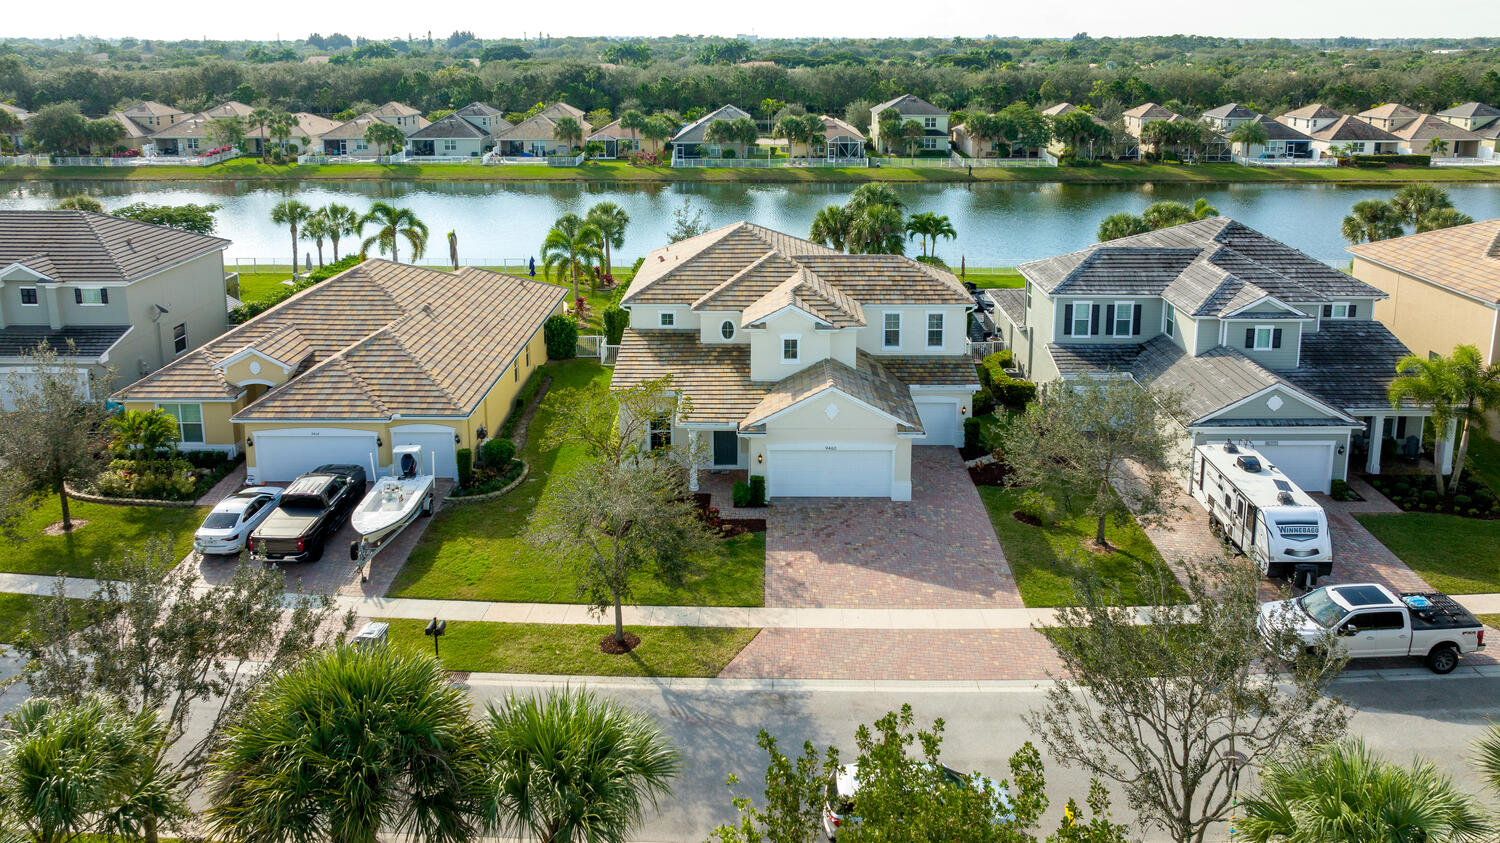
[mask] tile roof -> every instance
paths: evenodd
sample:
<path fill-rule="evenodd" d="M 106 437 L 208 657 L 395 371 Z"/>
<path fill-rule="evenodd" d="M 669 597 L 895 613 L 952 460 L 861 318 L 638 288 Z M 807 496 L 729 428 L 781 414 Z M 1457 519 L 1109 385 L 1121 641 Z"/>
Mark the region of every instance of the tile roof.
<path fill-rule="evenodd" d="M 1083 374 L 1093 375 L 1112 373 L 1128 373 L 1143 348 L 1140 343 L 1118 344 L 1091 343 L 1085 344 L 1049 343 L 1046 348 L 1061 375 Z"/>
<path fill-rule="evenodd" d="M 1311 133 L 1313 139 L 1336 142 L 1359 141 L 1394 141 L 1399 139 L 1394 135 L 1350 115 L 1344 115 L 1329 125 Z"/>
<path fill-rule="evenodd" d="M 212 119 L 220 117 L 228 117 L 232 116 L 245 117 L 251 114 L 254 110 L 251 106 L 234 100 L 230 100 L 201 113 Z"/>
<path fill-rule="evenodd" d="M 1262 115 L 1238 103 L 1229 103 L 1201 113 L 1204 118 L 1222 119 L 1248 120 L 1258 118 Z"/>
<path fill-rule="evenodd" d="M 1476 117 L 1495 117 L 1500 116 L 1500 109 L 1484 103 L 1471 101 L 1436 113 L 1441 117 L 1471 118 Z"/>
<path fill-rule="evenodd" d="M 972 361 L 966 355 L 936 355 L 928 356 L 906 355 L 881 355 L 875 358 L 888 373 L 909 386 L 972 386 L 977 390 L 979 386 L 977 373 Z"/>
<path fill-rule="evenodd" d="M 582 129 L 585 139 L 592 131 L 592 126 L 585 120 L 583 111 L 562 102 L 549 106 L 534 116 L 493 134 L 497 140 L 532 140 L 536 139 L 555 140 L 554 132 L 558 119 L 565 116 L 574 118 Z"/>
<path fill-rule="evenodd" d="M 17 261 L 61 283 L 100 283 L 130 281 L 228 246 L 227 240 L 106 215 L 77 211 L 35 210 L 0 210 L 0 268 Z"/>
<path fill-rule="evenodd" d="M 183 111 L 156 101 L 140 101 L 121 109 L 120 112 L 128 116 L 168 116 L 186 114 Z"/>
<path fill-rule="evenodd" d="M 1357 116 L 1363 118 L 1388 120 L 1401 125 L 1419 116 L 1421 112 L 1400 103 L 1388 103 L 1360 112 Z"/>
<path fill-rule="evenodd" d="M 107 115 L 105 119 L 112 119 L 121 124 L 125 131 L 124 138 L 141 138 L 150 136 L 153 130 L 143 125 L 122 112 L 117 111 Z"/>
<path fill-rule="evenodd" d="M 993 289 L 986 291 L 989 297 L 1014 325 L 1021 326 L 1026 325 L 1025 294 L 1024 289 L 1014 288 L 1012 289 Z"/>
<path fill-rule="evenodd" d="M 639 139 L 638 131 L 625 129 L 620 126 L 620 121 L 616 119 L 603 127 L 596 129 L 588 136 L 587 140 L 624 139 Z"/>
<path fill-rule="evenodd" d="M 823 135 L 825 139 L 834 139 L 840 137 L 854 137 L 862 140 L 866 137 L 859 129 L 839 118 L 826 115 L 819 115 L 823 128 Z"/>
<path fill-rule="evenodd" d="M 707 423 L 738 424 L 770 390 L 771 384 L 750 381 L 749 345 L 742 344 L 702 344 L 696 332 L 627 329 L 623 336 L 611 381 L 612 388 L 623 388 L 646 380 L 671 375 L 674 386 L 690 399 L 691 408 L 682 421 Z"/>
<path fill-rule="evenodd" d="M 405 116 L 420 115 L 421 113 L 418 109 L 395 101 L 390 101 L 374 109 L 368 113 L 377 117 L 398 117 Z"/>
<path fill-rule="evenodd" d="M 871 112 L 877 120 L 880 113 L 889 108 L 893 108 L 903 115 L 915 115 L 936 116 L 947 115 L 949 112 L 911 94 L 904 94 L 872 107 Z"/>
<path fill-rule="evenodd" d="M 295 368 L 313 354 L 313 347 L 302 333 L 295 325 L 288 324 L 246 345 L 243 350 L 251 350 L 290 367 Z"/>
<path fill-rule="evenodd" d="M 1500 218 L 1347 247 L 1352 254 L 1430 283 L 1491 304 L 1500 304 Z"/>
<path fill-rule="evenodd" d="M 860 304 L 804 267 L 798 267 L 791 275 L 743 311 L 741 324 L 743 328 L 756 325 L 772 314 L 786 307 L 796 307 L 822 321 L 832 328 L 838 329 L 865 325 L 866 321 Z"/>
<path fill-rule="evenodd" d="M 1432 114 L 1422 114 L 1392 132 L 1397 136 L 1410 141 L 1423 141 L 1439 138 L 1452 141 L 1479 140 L 1483 137 L 1477 133 L 1449 123 Z"/>
<path fill-rule="evenodd" d="M 1143 123 L 1161 120 L 1172 121 L 1186 119 L 1168 109 L 1153 102 L 1149 102 L 1123 112 L 1121 116 L 1139 119 Z"/>
<path fill-rule="evenodd" d="M 740 424 L 741 430 L 757 427 L 776 414 L 828 390 L 836 390 L 895 418 L 900 432 L 922 432 L 920 420 L 908 386 L 889 373 L 873 355 L 860 351 L 856 357 L 857 367 L 852 367 L 831 358 L 818 361 L 776 383 Z"/>
<path fill-rule="evenodd" d="M 1281 117 L 1316 119 L 1335 119 L 1345 115 L 1320 103 L 1315 103 L 1284 113 Z"/>
<path fill-rule="evenodd" d="M 1059 116 L 1074 112 L 1087 114 L 1096 123 L 1104 126 L 1104 121 L 1100 120 L 1097 116 L 1067 102 L 1062 102 L 1041 111 L 1043 115 L 1050 116 Z"/>
<path fill-rule="evenodd" d="M 1020 264 L 1018 271 L 1047 294 L 1088 295 L 1108 294 L 1157 295 L 1193 315 L 1222 315 L 1268 294 L 1288 302 L 1318 302 L 1334 296 L 1384 297 L 1379 290 L 1227 217 L 1215 217 L 1094 245 L 1081 251 Z"/>
<path fill-rule="evenodd" d="M 309 357 L 301 373 L 240 411 L 236 420 L 390 418 L 394 415 L 467 416 L 474 408 L 568 294 L 563 287 L 467 267 L 455 273 L 371 259 L 310 288 L 117 393 L 118 399 L 233 398 L 241 390 L 225 382 L 216 365 L 246 346 Z"/>
<path fill-rule="evenodd" d="M 0 358 L 13 358 L 25 356 L 43 342 L 60 354 L 66 354 L 69 342 L 73 343 L 73 352 L 80 358 L 97 358 L 111 348 L 132 327 L 127 325 L 119 326 L 76 326 L 53 329 L 47 326 L 16 325 L 0 329 Z"/>
<path fill-rule="evenodd" d="M 32 113 L 18 106 L 8 103 L 0 102 L 0 111 L 4 111 L 24 121 L 29 119 L 32 115 Z"/>
<path fill-rule="evenodd" d="M 1383 323 L 1371 320 L 1324 320 L 1318 332 L 1302 334 L 1299 367 L 1283 373 L 1284 377 L 1308 392 L 1341 409 L 1389 409 L 1388 386 L 1397 376 L 1396 363 L 1411 352 Z"/>
<path fill-rule="evenodd" d="M 749 113 L 733 105 L 724 105 L 706 114 L 685 126 L 670 138 L 669 143 L 700 143 L 705 140 L 708 126 L 712 123 L 718 121 L 752 117 Z"/>
<path fill-rule="evenodd" d="M 489 137 L 488 133 L 454 112 L 407 136 L 412 139 L 481 139 Z"/>
<path fill-rule="evenodd" d="M 381 122 L 379 118 L 370 113 L 366 113 L 341 123 L 317 136 L 322 139 L 362 139 L 370 125 L 377 122 Z"/>

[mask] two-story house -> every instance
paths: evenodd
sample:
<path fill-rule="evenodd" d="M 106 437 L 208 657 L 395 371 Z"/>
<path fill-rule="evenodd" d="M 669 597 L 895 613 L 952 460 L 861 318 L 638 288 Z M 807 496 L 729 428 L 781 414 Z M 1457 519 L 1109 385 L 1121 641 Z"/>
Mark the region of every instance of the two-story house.
<path fill-rule="evenodd" d="M 1479 137 L 1476 156 L 1482 159 L 1490 159 L 1496 157 L 1500 144 L 1500 109 L 1487 104 L 1472 101 L 1438 112 L 1435 116 L 1455 126 L 1471 131 Z"/>
<path fill-rule="evenodd" d="M 747 143 L 735 142 L 726 146 L 708 141 L 709 127 L 718 122 L 752 118 L 748 112 L 732 104 L 726 104 L 685 125 L 669 139 L 674 159 L 691 158 L 715 158 L 724 156 L 726 148 L 734 150 L 734 154 L 744 157 L 747 149 Z"/>
<path fill-rule="evenodd" d="M 0 210 L 0 405 L 4 405 L 9 374 L 19 372 L 24 378 L 27 354 L 44 342 L 78 368 L 81 376 L 102 388 L 92 393 L 102 398 L 112 384 L 127 383 L 184 355 L 221 334 L 228 326 L 222 253 L 229 241 L 105 215 L 74 211 Z"/>
<path fill-rule="evenodd" d="M 668 375 L 684 401 L 650 425 L 650 447 L 673 442 L 707 452 L 697 468 L 740 469 L 766 477 L 768 495 L 774 498 L 812 496 L 911 499 L 911 447 L 929 445 L 958 446 L 978 381 L 966 344 L 966 327 L 973 300 L 951 272 L 900 256 L 847 254 L 742 221 L 650 252 L 621 301 L 630 316 L 611 383 L 617 388 Z"/>
<path fill-rule="evenodd" d="M 882 138 L 880 134 L 881 115 L 888 110 L 892 110 L 900 117 L 902 124 L 908 121 L 915 121 L 922 125 L 924 131 L 920 141 L 920 150 L 927 151 L 950 151 L 950 139 L 949 112 L 913 95 L 905 94 L 875 106 L 871 110 L 870 138 L 877 148 L 890 152 L 900 152 L 905 142 L 903 138 Z"/>
<path fill-rule="evenodd" d="M 1019 265 L 1025 288 L 992 292 L 1000 333 L 1029 377 L 1039 382 L 1090 376 L 1123 375 L 1162 386 L 1178 395 L 1182 405 L 1172 421 L 1185 446 L 1229 439 L 1248 440 L 1305 489 L 1327 492 L 1333 479 L 1346 479 L 1351 456 L 1362 457 L 1366 471 L 1378 474 L 1387 439 L 1404 448 L 1413 436 L 1419 446 L 1427 410 L 1413 405 L 1393 409 L 1386 396 L 1398 360 L 1410 352 L 1382 323 L 1373 320 L 1374 303 L 1386 293 L 1229 218 L 1218 217 L 1094 245 L 1077 252 Z"/>

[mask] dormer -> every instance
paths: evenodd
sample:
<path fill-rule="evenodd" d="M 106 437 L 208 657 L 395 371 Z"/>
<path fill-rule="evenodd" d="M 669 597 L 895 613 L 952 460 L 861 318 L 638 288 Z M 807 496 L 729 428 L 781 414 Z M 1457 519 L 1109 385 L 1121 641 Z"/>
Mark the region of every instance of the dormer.
<path fill-rule="evenodd" d="M 850 366 L 856 365 L 856 344 L 854 331 L 865 325 L 863 310 L 858 303 L 805 268 L 798 268 L 792 275 L 745 309 L 741 314 L 740 328 L 751 336 L 751 380 L 779 380 L 815 362 L 831 358 Z"/>
<path fill-rule="evenodd" d="M 1299 366 L 1301 336 L 1304 325 L 1316 319 L 1298 308 L 1269 296 L 1263 296 L 1258 299 L 1224 314 L 1220 319 L 1221 343 L 1242 353 L 1264 366 L 1274 370 L 1290 370 Z"/>
<path fill-rule="evenodd" d="M 311 346 L 297 329 L 289 325 L 277 329 L 255 341 L 242 347 L 214 365 L 228 384 L 241 387 L 252 385 L 275 387 L 289 380 L 313 354 Z"/>

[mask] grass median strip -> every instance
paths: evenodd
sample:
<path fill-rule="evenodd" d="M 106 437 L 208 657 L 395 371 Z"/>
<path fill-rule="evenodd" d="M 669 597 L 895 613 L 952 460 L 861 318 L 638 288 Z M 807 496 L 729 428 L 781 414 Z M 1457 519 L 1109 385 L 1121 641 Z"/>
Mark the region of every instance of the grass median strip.
<path fill-rule="evenodd" d="M 76 528 L 69 534 L 49 535 L 43 531 L 61 520 L 60 505 L 56 496 L 49 496 L 40 507 L 24 517 L 19 529 L 25 541 L 6 545 L 0 553 L 0 572 L 54 575 L 61 574 L 77 577 L 93 577 L 95 562 L 117 556 L 127 548 L 142 548 L 153 537 L 173 541 L 173 560 L 183 558 L 191 549 L 192 535 L 208 512 L 208 508 L 176 508 L 149 506 L 113 506 L 70 500 L 70 511 Z"/>
<path fill-rule="evenodd" d="M 1500 521 L 1466 518 L 1444 514 L 1407 512 L 1386 514 L 1360 513 L 1355 516 L 1376 538 L 1435 589 L 1450 594 L 1500 593 Z"/>
<path fill-rule="evenodd" d="M 450 621 L 439 644 L 442 663 L 451 671 L 609 676 L 672 677 L 715 677 L 760 631 L 753 628 L 674 627 L 626 626 L 626 632 L 639 636 L 642 643 L 627 655 L 610 655 L 600 651 L 599 642 L 614 630 L 611 625 L 561 625 Z M 393 619 L 389 621 L 391 646 L 432 650 L 432 640 L 423 633 L 428 620 Z"/>

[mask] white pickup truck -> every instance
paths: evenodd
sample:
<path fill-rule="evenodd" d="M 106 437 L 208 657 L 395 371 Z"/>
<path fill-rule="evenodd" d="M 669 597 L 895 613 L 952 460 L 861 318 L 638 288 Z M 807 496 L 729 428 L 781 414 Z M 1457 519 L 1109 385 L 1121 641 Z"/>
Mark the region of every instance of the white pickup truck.
<path fill-rule="evenodd" d="M 1379 584 L 1347 584 L 1322 587 L 1292 600 L 1263 603 L 1259 622 L 1263 635 L 1270 639 L 1271 625 L 1291 627 L 1308 647 L 1320 647 L 1332 639 L 1351 658 L 1411 656 L 1424 659 L 1431 670 L 1442 675 L 1455 670 L 1461 655 L 1484 649 L 1484 627 L 1472 614 L 1447 595 L 1439 593 L 1409 593 L 1398 595 Z"/>

